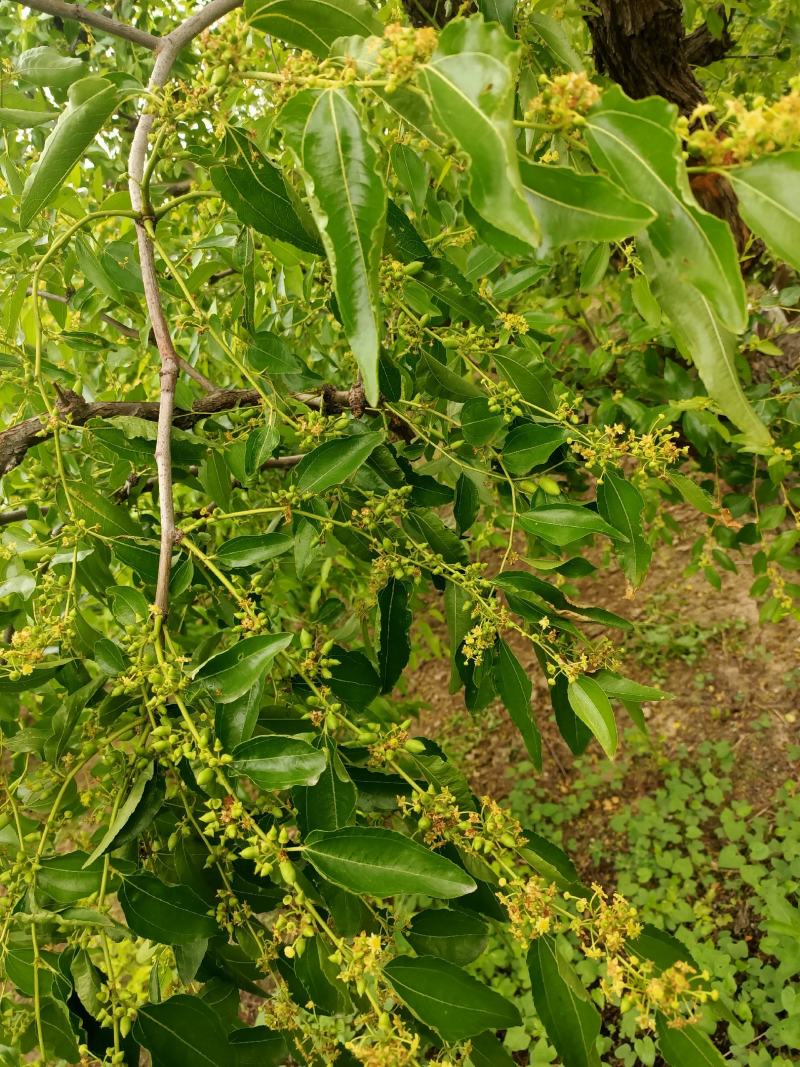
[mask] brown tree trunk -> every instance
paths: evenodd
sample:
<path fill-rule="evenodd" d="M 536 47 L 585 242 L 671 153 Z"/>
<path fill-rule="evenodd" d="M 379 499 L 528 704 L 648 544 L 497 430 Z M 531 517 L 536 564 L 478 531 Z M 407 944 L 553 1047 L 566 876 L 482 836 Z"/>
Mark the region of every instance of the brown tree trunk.
<path fill-rule="evenodd" d="M 688 36 L 684 32 L 681 0 L 597 0 L 598 13 L 586 18 L 592 39 L 596 68 L 617 82 L 629 96 L 636 99 L 651 95 L 658 95 L 677 105 L 682 114 L 689 115 L 699 105 L 708 102 L 703 89 L 695 75 L 693 67 L 719 58 L 731 44 L 726 32 L 718 42 L 704 28 Z M 728 223 L 741 253 L 747 244 L 749 233 L 739 214 L 736 196 L 728 182 L 716 175 L 696 175 L 691 178 L 692 190 L 702 207 Z"/>

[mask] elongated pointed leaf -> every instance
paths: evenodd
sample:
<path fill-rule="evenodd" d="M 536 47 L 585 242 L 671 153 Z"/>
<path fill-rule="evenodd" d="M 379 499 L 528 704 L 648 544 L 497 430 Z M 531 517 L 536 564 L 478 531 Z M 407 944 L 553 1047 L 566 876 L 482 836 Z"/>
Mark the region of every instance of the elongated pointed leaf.
<path fill-rule="evenodd" d="M 437 908 L 419 912 L 405 931 L 405 935 L 419 955 L 442 958 L 460 966 L 467 965 L 479 957 L 485 949 L 488 938 L 488 926 L 482 919 L 472 913 L 444 908 Z"/>
<path fill-rule="evenodd" d="M 305 49 L 320 57 L 327 56 L 333 42 L 339 38 L 354 35 L 364 37 L 383 34 L 383 26 L 367 0 L 245 0 L 245 15 L 254 27 L 295 47 Z"/>
<path fill-rule="evenodd" d="M 111 81 L 96 76 L 77 80 L 70 86 L 68 103 L 46 141 L 41 153 L 26 182 L 22 194 L 20 208 L 20 224 L 24 227 L 55 197 L 62 183 L 115 109 L 119 91 Z"/>
<path fill-rule="evenodd" d="M 74 57 L 63 55 L 50 46 L 41 46 L 24 51 L 15 62 L 15 73 L 27 83 L 38 86 L 61 89 L 66 88 L 87 73 L 85 63 Z"/>
<path fill-rule="evenodd" d="M 644 503 L 642 496 L 636 486 L 619 474 L 607 469 L 597 489 L 598 510 L 605 519 L 626 537 L 626 543 L 622 545 L 615 543 L 615 550 L 625 575 L 634 588 L 639 586 L 644 579 L 652 556 L 652 550 L 645 539 L 641 519 Z"/>
<path fill-rule="evenodd" d="M 663 1016 L 659 1015 L 657 1019 L 658 1047 L 669 1067 L 724 1067 L 726 1061 L 707 1036 L 695 1025 L 671 1027 Z"/>
<path fill-rule="evenodd" d="M 749 227 L 763 239 L 774 255 L 800 271 L 800 150 L 767 155 L 746 166 L 732 168 L 725 171 L 738 197 L 740 213 Z"/>
<path fill-rule="evenodd" d="M 454 19 L 441 31 L 437 49 L 420 75 L 432 101 L 435 120 L 458 144 L 469 160 L 469 196 L 474 209 L 492 226 L 530 245 L 538 244 L 538 226 L 523 191 L 518 167 L 513 125 L 515 86 L 520 46 L 510 39 L 498 23 L 485 23 L 481 14 L 468 19 Z"/>
<path fill-rule="evenodd" d="M 386 693 L 391 691 L 409 660 L 411 649 L 409 634 L 412 618 L 408 605 L 411 589 L 410 583 L 391 578 L 378 595 L 378 602 L 380 617 L 380 637 L 378 655 L 378 663 L 381 682 L 381 692 Z"/>
<path fill-rule="evenodd" d="M 375 827 L 353 827 L 330 832 L 313 832 L 306 840 L 303 854 L 321 875 L 335 884 L 354 893 L 364 893 L 379 897 L 413 893 L 444 899 L 462 896 L 475 890 L 475 884 L 468 874 L 444 857 L 394 831 Z"/>
<path fill-rule="evenodd" d="M 615 717 L 608 697 L 597 681 L 587 676 L 582 676 L 569 683 L 567 692 L 569 703 L 575 713 L 590 729 L 607 755 L 612 758 L 616 750 L 618 739 Z"/>
<path fill-rule="evenodd" d="M 526 195 L 538 220 L 542 233 L 542 251 L 579 241 L 618 241 L 647 227 L 657 216 L 653 209 L 634 199 L 603 175 L 580 174 L 568 167 L 558 167 L 520 161 L 520 172 Z"/>
<path fill-rule="evenodd" d="M 229 703 L 244 695 L 255 683 L 275 656 L 292 642 L 294 635 L 287 633 L 254 636 L 243 640 L 206 661 L 195 673 L 191 692 L 206 691 L 215 702 L 222 704 Z"/>
<path fill-rule="evenodd" d="M 565 1067 L 600 1067 L 601 1062 L 596 1047 L 596 1041 L 600 1031 L 600 1016 L 570 963 L 559 953 L 556 940 L 551 937 L 543 936 L 535 940 L 529 951 L 528 962 L 536 1011 Z"/>
<path fill-rule="evenodd" d="M 148 1003 L 138 1010 L 133 1032 L 134 1039 L 151 1053 L 154 1062 L 172 1067 L 230 1067 L 235 1060 L 219 1016 L 213 1008 L 199 997 L 180 994 L 160 1003 Z"/>
<path fill-rule="evenodd" d="M 601 534 L 614 540 L 625 541 L 625 535 L 613 527 L 597 513 L 579 505 L 566 503 L 562 504 L 543 505 L 519 516 L 519 524 L 524 530 L 558 546 L 563 546 L 591 534 Z"/>
<path fill-rule="evenodd" d="M 154 779 L 155 765 L 150 763 L 136 779 L 108 830 L 84 864 L 87 868 L 98 858 L 113 848 L 119 848 L 125 842 L 145 829 L 160 808 L 164 797 L 164 787 L 159 777 Z"/>
<path fill-rule="evenodd" d="M 226 138 L 223 162 L 210 168 L 209 175 L 214 185 L 242 222 L 263 234 L 289 243 L 305 251 L 318 253 L 322 251 L 320 243 L 304 227 L 290 198 L 279 170 L 270 163 L 256 145 L 240 129 L 230 128 Z"/>
<path fill-rule="evenodd" d="M 443 959 L 429 956 L 415 957 L 399 956 L 386 965 L 383 972 L 399 997 L 418 1019 L 438 1032 L 445 1041 L 452 1042 L 462 1041 L 486 1030 L 512 1027 L 520 1024 L 521 1019 L 517 1008 L 505 998 L 457 966 Z"/>
<path fill-rule="evenodd" d="M 381 317 L 378 287 L 378 275 L 386 218 L 386 190 L 377 155 L 369 142 L 356 109 L 348 93 L 338 88 L 320 92 L 308 90 L 299 93 L 283 107 L 278 120 L 287 144 L 301 168 L 309 201 L 330 265 L 337 302 L 347 337 L 360 369 L 368 402 L 376 405 L 379 399 L 378 368 Z"/>
<path fill-rule="evenodd" d="M 711 303 L 698 289 L 682 282 L 649 241 L 640 237 L 639 250 L 654 293 L 670 323 L 670 331 L 681 354 L 693 362 L 708 393 L 725 415 L 738 427 L 749 443 L 758 448 L 770 447 L 772 435 L 758 417 L 744 394 L 735 365 L 737 342 L 735 335 L 721 323 Z"/>
<path fill-rule="evenodd" d="M 294 544 L 294 538 L 291 533 L 284 531 L 275 531 L 265 534 L 240 536 L 227 541 L 221 545 L 216 554 L 216 560 L 224 569 L 234 569 L 250 567 L 281 555 L 291 550 Z"/>
<path fill-rule="evenodd" d="M 326 767 L 326 753 L 299 739 L 268 735 L 259 735 L 236 747 L 233 752 L 234 760 L 230 766 L 235 774 L 244 775 L 263 790 L 278 790 L 304 785 L 308 786 L 316 784 Z"/>
<path fill-rule="evenodd" d="M 592 110 L 587 119 L 586 136 L 595 165 L 608 172 L 631 197 L 651 207 L 659 217 L 647 228 L 650 238 L 677 278 L 696 287 L 712 305 L 718 316 L 730 329 L 741 332 L 747 325 L 745 293 L 734 240 L 727 224 L 701 209 L 693 197 L 682 158 L 680 141 L 675 130 L 676 108 L 659 97 L 633 101 L 616 86 L 605 93 L 599 106 Z"/>
<path fill-rule="evenodd" d="M 335 744 L 329 741 L 322 751 L 327 754 L 327 763 L 315 784 L 311 784 L 304 788 L 298 788 L 293 791 L 293 798 L 298 811 L 299 823 L 305 835 L 315 830 L 327 831 L 340 829 L 352 823 L 357 801 L 357 790 L 338 753 Z"/>
<path fill-rule="evenodd" d="M 297 467 L 297 488 L 302 492 L 321 493 L 343 482 L 360 467 L 383 440 L 383 435 L 378 431 L 339 439 L 323 443 L 305 457 Z"/>
<path fill-rule="evenodd" d="M 541 736 L 533 716 L 531 705 L 532 685 L 531 681 L 506 641 L 500 640 L 494 666 L 497 688 L 502 701 L 523 739 L 527 752 L 537 770 L 542 770 Z"/>
<path fill-rule="evenodd" d="M 208 904 L 189 885 L 168 885 L 150 873 L 141 872 L 124 880 L 118 896 L 128 926 L 138 936 L 164 944 L 185 944 L 203 938 L 209 938 L 218 932 L 216 920 L 208 914 Z"/>

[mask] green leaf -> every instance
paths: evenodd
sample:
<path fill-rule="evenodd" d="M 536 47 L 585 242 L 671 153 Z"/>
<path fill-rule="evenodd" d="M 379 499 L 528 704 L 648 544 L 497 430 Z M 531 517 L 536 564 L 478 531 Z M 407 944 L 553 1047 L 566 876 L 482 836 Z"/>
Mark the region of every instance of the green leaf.
<path fill-rule="evenodd" d="M 675 487 L 685 501 L 698 511 L 709 516 L 716 516 L 719 510 L 715 502 L 703 488 L 686 475 L 673 471 L 668 473 L 668 479 Z"/>
<path fill-rule="evenodd" d="M 574 712 L 589 728 L 607 755 L 611 758 L 615 753 L 618 741 L 616 724 L 614 714 L 606 692 L 593 678 L 583 675 L 569 683 L 567 692 L 569 703 Z"/>
<path fill-rule="evenodd" d="M 555 406 L 552 387 L 552 379 L 544 366 L 530 362 L 531 356 L 526 350 L 511 348 L 494 351 L 493 357 L 498 370 L 502 376 L 516 388 L 524 400 L 544 413 L 552 413 Z"/>
<path fill-rule="evenodd" d="M 77 1017 L 73 1015 L 62 1001 L 51 996 L 41 998 L 39 1015 L 45 1048 L 41 1049 L 42 1062 L 50 1064 L 63 1061 L 73 1064 L 80 1060 L 76 1030 L 80 1031 L 81 1043 L 85 1037 Z M 33 1021 L 23 1037 L 22 1046 L 27 1051 L 39 1045 L 37 1025 Z"/>
<path fill-rule="evenodd" d="M 689 1024 L 678 1028 L 670 1026 L 664 1016 L 659 1014 L 657 1020 L 658 1047 L 666 1062 L 671 1067 L 724 1067 L 726 1061 L 709 1039 L 696 1025 Z"/>
<path fill-rule="evenodd" d="M 471 1049 L 469 1061 L 472 1067 L 514 1067 L 515 1062 L 511 1055 L 498 1038 L 490 1031 L 472 1038 L 471 1043 Z"/>
<path fill-rule="evenodd" d="M 514 16 L 515 0 L 478 0 L 478 8 L 487 21 L 496 21 L 500 23 L 509 37 L 514 38 Z"/>
<path fill-rule="evenodd" d="M 542 252 L 578 241 L 618 241 L 647 227 L 657 215 L 650 207 L 633 199 L 605 176 L 594 174 L 580 174 L 570 168 L 531 163 L 520 160 L 520 172 L 525 192 L 542 230 Z"/>
<path fill-rule="evenodd" d="M 308 198 L 329 262 L 337 304 L 348 340 L 361 372 L 367 401 L 374 406 L 379 400 L 378 367 L 381 326 L 378 274 L 383 244 L 386 210 L 386 191 L 379 159 L 364 132 L 358 111 L 345 90 L 331 89 L 322 91 L 306 90 L 297 94 L 283 107 L 278 119 L 285 141 L 301 168 Z"/>
<path fill-rule="evenodd" d="M 641 493 L 629 480 L 607 469 L 597 487 L 597 503 L 600 514 L 616 529 L 626 537 L 625 545 L 614 544 L 624 574 L 635 589 L 641 584 L 647 572 L 653 551 L 645 540 L 641 519 L 644 503 Z"/>
<path fill-rule="evenodd" d="M 457 402 L 461 402 L 485 396 L 483 392 L 474 382 L 451 369 L 426 350 L 423 354 L 423 362 L 428 372 L 428 382 L 431 393 Z"/>
<path fill-rule="evenodd" d="M 330 687 L 336 696 L 349 705 L 356 708 L 364 708 L 371 703 L 380 692 L 380 679 L 371 662 L 362 652 L 348 650 L 335 645 L 330 656 L 337 660 L 338 664 L 331 667 Z"/>
<path fill-rule="evenodd" d="M 378 431 L 336 439 L 323 443 L 303 458 L 296 471 L 296 486 L 300 492 L 318 494 L 342 483 L 360 467 L 383 440 L 383 434 Z"/>
<path fill-rule="evenodd" d="M 322 250 L 319 241 L 303 224 L 291 199 L 280 171 L 270 163 L 252 140 L 240 129 L 229 127 L 224 146 L 224 161 L 210 168 L 209 177 L 216 188 L 241 221 L 258 232 L 279 240 L 287 242 L 304 251 L 319 254 Z"/>
<path fill-rule="evenodd" d="M 478 490 L 470 475 L 463 473 L 457 478 L 453 508 L 453 514 L 456 521 L 458 534 L 462 534 L 471 527 L 478 515 L 480 508 L 480 503 Z"/>
<path fill-rule="evenodd" d="M 327 740 L 323 754 L 327 753 L 327 762 L 316 784 L 293 790 L 293 799 L 298 812 L 299 821 L 304 834 L 308 834 L 314 830 L 328 831 L 341 829 L 352 822 L 357 800 L 357 790 L 340 757 L 335 743 Z"/>
<path fill-rule="evenodd" d="M 218 704 L 229 703 L 244 695 L 262 675 L 274 657 L 292 642 L 293 633 L 259 635 L 244 639 L 225 651 L 214 656 L 201 665 L 195 673 L 190 692 L 206 691 Z"/>
<path fill-rule="evenodd" d="M 135 1040 L 149 1051 L 155 1064 L 173 1067 L 230 1067 L 233 1061 L 232 1052 L 221 1021 L 215 1010 L 199 997 L 180 994 L 158 1004 L 146 1004 L 139 1008 L 132 1032 Z"/>
<path fill-rule="evenodd" d="M 261 677 L 251 688 L 233 702 L 217 705 L 215 720 L 215 733 L 220 740 L 225 751 L 229 753 L 237 746 L 251 737 L 257 723 L 264 687 L 265 678 Z"/>
<path fill-rule="evenodd" d="M 15 73 L 31 85 L 59 89 L 65 89 L 86 73 L 86 66 L 80 59 L 63 55 L 50 46 L 41 46 L 24 51 L 15 62 Z"/>
<path fill-rule="evenodd" d="M 24 227 L 55 197 L 62 183 L 115 109 L 119 95 L 116 86 L 109 80 L 98 77 L 88 77 L 74 82 L 68 90 L 68 103 L 46 141 L 39 157 L 25 183 L 20 204 L 20 225 Z"/>
<path fill-rule="evenodd" d="M 290 1056 L 286 1037 L 280 1032 L 270 1030 L 263 1026 L 249 1026 L 249 1027 L 237 1029 L 230 1033 L 229 1038 L 232 1047 L 233 1061 L 228 1060 L 228 1067 L 283 1067 Z"/>
<path fill-rule="evenodd" d="M 481 446 L 489 443 L 496 439 L 503 430 L 505 425 L 501 413 L 490 412 L 488 398 L 467 400 L 461 411 L 461 427 L 465 439 L 470 445 Z"/>
<path fill-rule="evenodd" d="M 420 957 L 398 956 L 384 967 L 383 973 L 405 1005 L 426 1025 L 436 1030 L 446 1042 L 459 1042 L 489 1029 L 509 1028 L 521 1024 L 521 1018 L 516 1007 L 504 997 L 457 966 L 445 960 L 432 957 Z"/>
<path fill-rule="evenodd" d="M 593 160 L 598 167 L 607 171 L 630 196 L 652 208 L 659 217 L 648 227 L 648 235 L 682 286 L 689 284 L 696 287 L 711 304 L 719 317 L 731 330 L 742 331 L 747 324 L 745 291 L 732 234 L 726 223 L 701 209 L 692 195 L 682 157 L 681 144 L 675 129 L 676 108 L 659 97 L 631 100 L 615 85 L 604 93 L 601 103 L 588 114 L 585 133 Z"/>
<path fill-rule="evenodd" d="M 592 677 L 610 698 L 624 701 L 628 700 L 636 702 L 649 701 L 656 701 L 670 698 L 671 694 L 650 686 L 643 685 L 608 670 L 599 670 Z"/>
<path fill-rule="evenodd" d="M 155 776 L 156 764 L 150 764 L 139 774 L 109 828 L 91 854 L 86 860 L 84 866 L 88 867 L 107 852 L 120 847 L 145 829 L 162 805 L 164 797 L 164 787 L 159 776 Z"/>
<path fill-rule="evenodd" d="M 528 962 L 535 1008 L 548 1036 L 565 1067 L 601 1067 L 596 1045 L 601 1025 L 600 1015 L 580 981 L 573 967 L 559 952 L 556 940 L 549 936 L 542 936 L 534 941 L 528 953 Z"/>
<path fill-rule="evenodd" d="M 457 535 L 431 508 L 417 508 L 408 512 L 403 523 L 404 527 L 417 543 L 425 543 L 438 555 L 448 563 L 466 562 L 466 551 L 464 542 Z"/>
<path fill-rule="evenodd" d="M 326 57 L 334 41 L 342 37 L 355 36 L 366 37 L 382 35 L 383 27 L 367 0 L 245 0 L 245 16 L 254 27 L 295 47 L 308 50 L 320 58 Z"/>
<path fill-rule="evenodd" d="M 535 767 L 541 771 L 542 767 L 542 749 L 541 736 L 535 721 L 531 706 L 532 682 L 507 643 L 501 639 L 498 645 L 494 666 L 496 685 L 502 701 L 512 720 L 522 736 L 527 751 Z"/>
<path fill-rule="evenodd" d="M 534 247 L 538 242 L 538 226 L 524 194 L 518 167 L 513 124 L 516 81 L 520 49 L 519 43 L 511 40 L 499 25 L 485 22 L 480 14 L 468 19 L 455 18 L 440 33 L 436 51 L 419 75 L 432 101 L 435 120 L 457 143 L 469 160 L 468 180 L 470 201 L 477 212 L 494 227 Z"/>
<path fill-rule="evenodd" d="M 625 536 L 605 521 L 601 516 L 585 507 L 575 504 L 559 504 L 543 505 L 529 512 L 521 514 L 518 519 L 520 526 L 527 532 L 558 546 L 564 546 L 591 534 L 599 534 L 607 536 L 614 540 L 625 541 Z"/>
<path fill-rule="evenodd" d="M 412 893 L 443 899 L 458 897 L 474 891 L 475 883 L 466 873 L 450 861 L 396 831 L 375 827 L 352 827 L 329 832 L 316 831 L 306 838 L 303 855 L 325 879 L 351 892 L 383 897 Z"/>
<path fill-rule="evenodd" d="M 464 966 L 476 960 L 485 950 L 488 940 L 488 925 L 474 913 L 447 909 L 428 909 L 417 913 L 403 933 L 418 954 L 445 959 L 460 966 Z"/>
<path fill-rule="evenodd" d="M 74 482 L 69 485 L 70 497 L 78 515 L 91 528 L 96 528 L 100 534 L 110 538 L 131 537 L 141 538 L 144 532 L 127 510 L 108 500 L 82 482 Z"/>
<path fill-rule="evenodd" d="M 69 853 L 41 858 L 36 880 L 38 888 L 60 904 L 69 904 L 93 895 L 100 889 L 103 872 L 103 862 L 94 861 L 89 865 L 87 854 L 81 850 Z"/>
<path fill-rule="evenodd" d="M 294 538 L 290 532 L 276 531 L 271 533 L 236 537 L 223 543 L 215 554 L 216 561 L 225 569 L 234 569 L 250 567 L 281 555 L 292 550 L 294 543 Z"/>
<path fill-rule="evenodd" d="M 216 920 L 208 914 L 208 905 L 189 885 L 168 885 L 150 873 L 140 872 L 124 880 L 118 892 L 118 898 L 128 926 L 136 935 L 162 944 L 181 945 L 204 938 L 210 938 L 218 932 Z"/>
<path fill-rule="evenodd" d="M 740 213 L 749 227 L 764 240 L 772 254 L 800 271 L 800 149 L 767 155 L 746 166 L 725 169 L 724 173 L 731 183 L 737 196 Z"/>
<path fill-rule="evenodd" d="M 409 582 L 391 578 L 377 596 L 380 620 L 379 636 L 378 663 L 382 694 L 391 692 L 408 662 L 411 651 L 409 635 L 412 619 L 409 602 L 412 587 Z"/>
<path fill-rule="evenodd" d="M 561 427 L 527 424 L 522 424 L 514 428 L 509 434 L 503 446 L 503 463 L 511 474 L 520 475 L 525 474 L 533 468 L 546 463 L 552 454 L 566 440 L 566 433 Z"/>
<path fill-rule="evenodd" d="M 234 761 L 229 765 L 234 774 L 246 776 L 260 788 L 266 790 L 279 790 L 301 785 L 315 785 L 326 767 L 326 753 L 314 748 L 306 742 L 298 739 L 269 735 L 259 735 L 237 746 L 233 753 Z"/>
<path fill-rule="evenodd" d="M 672 262 L 663 259 L 650 241 L 640 238 L 639 249 L 653 292 L 669 322 L 670 330 L 678 349 L 685 358 L 693 362 L 708 393 L 722 411 L 740 430 L 749 444 L 757 448 L 769 448 L 772 439 L 768 430 L 753 410 L 743 391 L 735 365 L 737 337 L 721 323 L 711 303 L 700 290 L 682 281 L 679 274 L 672 269 Z"/>

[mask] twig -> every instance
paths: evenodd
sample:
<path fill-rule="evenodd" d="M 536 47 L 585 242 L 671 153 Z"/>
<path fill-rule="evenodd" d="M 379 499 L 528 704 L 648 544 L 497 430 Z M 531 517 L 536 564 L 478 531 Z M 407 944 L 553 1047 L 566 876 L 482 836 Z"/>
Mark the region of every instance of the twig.
<path fill-rule="evenodd" d="M 99 12 L 89 10 L 77 4 L 66 3 L 61 0 L 24 0 L 24 6 L 49 15 L 85 24 L 114 36 L 133 42 L 156 52 L 162 41 L 160 37 L 116 20 Z"/>
<path fill-rule="evenodd" d="M 144 183 L 149 137 L 154 121 L 153 113 L 145 111 L 140 114 L 133 138 L 128 161 L 129 188 L 132 208 L 140 216 L 136 222 L 140 264 L 147 306 L 161 362 L 161 394 L 155 455 L 159 481 L 159 502 L 161 527 L 159 567 L 154 608 L 163 616 L 167 613 L 169 598 L 169 580 L 176 533 L 174 519 L 170 440 L 174 409 L 175 388 L 179 367 L 178 357 L 174 347 L 160 297 L 152 236 L 152 218 L 145 217 L 150 208 L 145 201 L 147 193 Z M 157 93 L 167 82 L 178 54 L 195 37 L 224 15 L 239 6 L 241 0 L 212 0 L 207 6 L 187 19 L 157 44 L 155 61 L 148 85 L 148 93 Z"/>

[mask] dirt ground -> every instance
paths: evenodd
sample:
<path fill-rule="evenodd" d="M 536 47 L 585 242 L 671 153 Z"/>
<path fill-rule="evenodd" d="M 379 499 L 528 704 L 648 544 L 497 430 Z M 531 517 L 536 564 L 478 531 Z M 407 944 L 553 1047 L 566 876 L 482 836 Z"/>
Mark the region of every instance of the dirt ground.
<path fill-rule="evenodd" d="M 625 577 L 613 566 L 578 582 L 577 603 L 604 607 L 633 621 L 632 634 L 609 633 L 626 648 L 623 673 L 645 684 L 656 684 L 673 698 L 643 707 L 653 743 L 665 756 L 681 745 L 691 751 L 701 740 L 725 738 L 735 748 L 737 760 L 736 796 L 758 807 L 768 805 L 776 788 L 799 771 L 789 760 L 789 746 L 800 739 L 797 686 L 800 682 L 800 625 L 792 620 L 762 626 L 758 619 L 758 603 L 748 595 L 753 578 L 749 557 L 742 557 L 736 574 L 725 572 L 720 593 L 711 588 L 702 575 L 684 577 L 693 544 L 704 525 L 695 513 L 683 508 L 673 511 L 681 531 L 672 544 L 658 546 L 648 578 L 632 600 L 625 597 Z M 501 798 L 512 788 L 516 765 L 528 759 L 518 733 L 499 705 L 473 720 L 464 709 L 462 694 L 448 695 L 449 664 L 434 658 L 420 664 L 413 674 L 412 696 L 424 703 L 419 733 L 441 739 L 468 777 L 475 792 Z M 553 801 L 571 788 L 573 758 L 556 729 L 546 685 L 528 644 L 511 639 L 512 647 L 534 681 L 533 707 L 544 739 L 544 768 L 538 782 Z M 631 801 L 653 789 L 653 762 L 648 761 L 625 776 L 625 796 L 613 798 L 613 804 Z M 596 834 L 608 820 L 609 798 L 599 793 L 596 812 L 585 812 L 582 822 L 587 831 Z M 769 730 L 753 730 L 753 722 L 769 717 Z M 605 759 L 595 744 L 595 759 Z"/>

